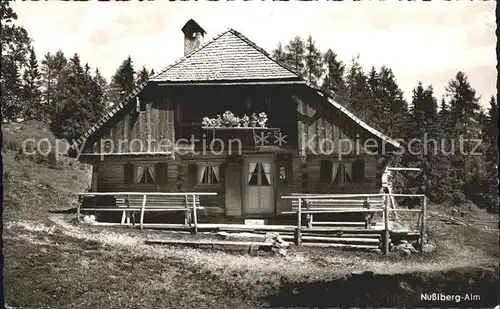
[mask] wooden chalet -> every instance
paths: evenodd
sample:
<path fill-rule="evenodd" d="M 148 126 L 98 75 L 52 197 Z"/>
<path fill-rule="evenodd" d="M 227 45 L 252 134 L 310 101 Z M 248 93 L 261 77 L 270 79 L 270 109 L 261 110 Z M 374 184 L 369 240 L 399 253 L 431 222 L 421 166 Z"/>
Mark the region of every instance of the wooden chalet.
<path fill-rule="evenodd" d="M 358 194 L 378 194 L 381 187 L 381 176 L 393 151 L 400 147 L 399 143 L 368 125 L 318 89 L 309 84 L 293 71 L 272 59 L 268 53 L 237 31 L 230 29 L 203 43 L 206 32 L 194 21 L 190 19 L 182 29 L 184 36 L 184 56 L 139 86 L 122 102 L 117 103 L 108 110 L 100 121 L 73 143 L 71 155 L 93 166 L 91 192 L 140 192 L 177 193 L 190 192 L 213 193 L 199 196 L 199 203 L 205 207 L 208 218 L 227 217 L 238 219 L 253 218 L 277 218 L 293 208 L 291 201 L 280 197 L 295 193 L 320 194 L 329 193 Z M 268 121 L 263 125 L 243 122 L 232 126 L 207 125 L 203 118 L 215 118 L 229 111 L 238 116 L 266 113 Z M 348 152 L 347 142 L 358 146 Z"/>

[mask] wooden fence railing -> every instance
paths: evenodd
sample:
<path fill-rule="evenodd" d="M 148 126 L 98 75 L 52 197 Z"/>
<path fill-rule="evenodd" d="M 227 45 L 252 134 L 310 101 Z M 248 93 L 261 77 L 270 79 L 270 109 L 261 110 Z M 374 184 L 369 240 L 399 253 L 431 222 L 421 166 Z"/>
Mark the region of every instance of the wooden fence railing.
<path fill-rule="evenodd" d="M 192 210 L 193 216 L 193 223 L 194 233 L 198 232 L 197 219 L 197 210 L 205 208 L 199 202 L 199 196 L 213 196 L 218 194 L 214 192 L 174 192 L 170 193 L 162 192 L 87 192 L 78 194 L 81 198 L 90 197 L 107 196 L 114 197 L 116 204 L 108 206 L 102 206 L 95 204 L 94 207 L 82 207 L 79 202 L 77 206 L 77 220 L 79 220 L 81 211 L 123 211 L 122 224 L 125 224 L 125 217 L 129 222 L 129 213 L 140 211 L 140 228 L 143 229 L 144 221 L 144 215 L 146 211 L 164 212 L 176 211 L 185 212 L 186 217 L 185 224 L 191 226 L 188 215 Z"/>
<path fill-rule="evenodd" d="M 297 226 L 295 236 L 295 243 L 301 247 L 302 221 L 302 214 L 323 213 L 379 213 L 383 213 L 384 233 L 384 253 L 388 254 L 389 250 L 390 236 L 391 230 L 389 222 L 389 212 L 416 212 L 420 214 L 417 224 L 417 228 L 419 228 L 421 248 L 423 247 L 426 230 L 426 196 L 422 194 L 316 194 L 296 194 L 288 196 L 282 196 L 283 199 L 292 200 L 292 205 L 297 205 L 296 209 L 292 209 L 292 213 L 297 213 Z M 419 209 L 395 208 L 390 208 L 391 200 L 393 197 L 410 197 L 422 199 L 422 207 Z M 341 205 L 345 205 L 346 201 L 353 201 L 348 199 L 357 199 L 364 202 L 362 207 L 358 202 L 355 207 L 338 207 Z M 383 198 L 382 207 L 369 207 L 371 201 Z M 325 201 L 322 207 L 304 207 L 304 205 L 322 205 L 321 201 Z"/>

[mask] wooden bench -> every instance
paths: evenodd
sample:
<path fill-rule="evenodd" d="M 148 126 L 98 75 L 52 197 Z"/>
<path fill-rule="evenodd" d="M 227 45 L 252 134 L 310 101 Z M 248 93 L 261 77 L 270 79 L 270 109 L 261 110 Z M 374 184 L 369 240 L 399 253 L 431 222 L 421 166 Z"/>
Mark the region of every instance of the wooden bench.
<path fill-rule="evenodd" d="M 184 194 L 180 193 L 165 194 L 143 193 L 135 193 L 131 194 L 125 193 L 86 193 L 79 196 L 94 198 L 101 195 L 114 196 L 115 201 L 115 205 L 109 206 L 105 205 L 99 206 L 94 205 L 89 207 L 88 202 L 78 206 L 77 213 L 78 219 L 81 211 L 123 211 L 121 224 L 130 224 L 132 216 L 132 224 L 135 225 L 135 216 L 136 212 L 140 212 L 140 223 L 141 229 L 143 228 L 144 214 L 146 211 L 153 212 L 184 212 L 185 216 L 184 225 L 189 226 L 193 220 L 195 225 L 195 231 L 197 222 L 196 215 L 192 216 L 198 209 L 204 211 L 206 216 L 206 209 L 200 203 L 199 195 L 216 195 L 216 193 L 203 193 L 199 194 L 193 193 L 188 193 Z"/>
<path fill-rule="evenodd" d="M 317 224 L 326 225 L 364 225 L 366 229 L 371 227 L 374 213 L 379 212 L 383 212 L 384 202 L 383 196 L 364 196 L 346 195 L 346 197 L 328 197 L 328 195 L 324 198 L 317 194 L 292 194 L 292 196 L 301 196 L 301 207 L 300 212 L 306 215 L 307 227 L 311 228 L 313 224 L 313 218 L 314 214 L 325 213 L 360 213 L 364 215 L 364 222 L 330 222 L 318 221 Z M 299 211 L 298 206 L 299 200 L 298 197 L 291 200 L 292 207 L 291 211 L 286 211 L 281 213 L 295 214 Z M 306 197 L 311 195 L 311 198 Z"/>
<path fill-rule="evenodd" d="M 141 223 L 143 219 L 143 212 L 141 212 L 144 203 L 145 201 L 145 211 L 154 212 L 185 212 L 185 218 L 184 223 L 186 226 L 191 224 L 192 219 L 191 216 L 193 208 L 204 210 L 204 214 L 206 215 L 206 211 L 200 204 L 199 196 L 194 197 L 194 206 L 193 203 L 193 196 L 186 196 L 176 195 L 172 196 L 158 195 L 147 195 L 143 196 L 137 195 L 116 195 L 116 205 L 120 208 L 128 208 L 122 215 L 122 223 L 125 223 L 125 219 L 130 224 L 130 215 L 135 220 L 135 212 L 140 211 L 141 213 Z M 145 196 L 147 200 L 143 200 Z"/>

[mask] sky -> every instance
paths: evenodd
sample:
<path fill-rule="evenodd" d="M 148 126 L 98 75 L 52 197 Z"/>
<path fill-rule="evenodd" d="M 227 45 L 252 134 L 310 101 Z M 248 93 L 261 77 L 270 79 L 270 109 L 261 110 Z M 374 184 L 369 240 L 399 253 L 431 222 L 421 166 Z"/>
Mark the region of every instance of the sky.
<path fill-rule="evenodd" d="M 285 44 L 296 35 L 305 38 L 310 34 L 323 52 L 331 48 L 343 62 L 349 64 L 352 58 L 359 54 L 359 61 L 365 70 L 384 65 L 392 69 L 406 98 L 410 103 L 412 90 L 420 80 L 425 86 L 432 84 L 439 100 L 444 93 L 448 83 L 460 69 L 469 77 L 470 84 L 482 98 L 480 103 L 487 108 L 490 96 L 496 95 L 496 70 L 495 1 L 407 2 L 392 1 L 376 2 L 331 2 L 327 1 L 309 2 L 296 1 L 290 2 L 251 1 L 217 2 L 174 2 L 158 1 L 102 2 L 18 1 L 10 4 L 18 15 L 17 23 L 25 27 L 31 37 L 39 59 L 48 52 L 53 53 L 60 49 L 68 56 L 78 53 L 83 63 L 88 62 L 92 68 L 98 68 L 108 80 L 127 56 L 131 55 L 136 71 L 144 65 L 157 72 L 183 56 L 183 35 L 180 28 L 191 18 L 197 21 L 206 31 L 205 40 L 209 40 L 229 28 L 234 28 L 270 53 L 280 41 Z"/>

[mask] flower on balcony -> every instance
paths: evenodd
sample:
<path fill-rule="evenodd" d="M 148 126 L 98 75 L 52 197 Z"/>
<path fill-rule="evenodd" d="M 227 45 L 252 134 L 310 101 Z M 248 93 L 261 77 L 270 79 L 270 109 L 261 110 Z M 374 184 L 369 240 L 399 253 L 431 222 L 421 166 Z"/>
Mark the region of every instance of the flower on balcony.
<path fill-rule="evenodd" d="M 257 121 L 260 127 L 265 127 L 268 119 L 267 114 L 265 112 L 261 112 L 261 114 L 260 112 L 257 118 Z"/>
<path fill-rule="evenodd" d="M 203 117 L 202 122 L 203 127 L 213 127 L 217 128 L 224 127 L 249 127 L 249 125 L 253 127 L 258 126 L 265 127 L 267 121 L 267 117 L 266 113 L 262 112 L 258 114 L 254 113 L 250 116 L 245 115 L 241 118 L 240 118 L 230 111 L 228 109 L 223 115 L 219 115 L 215 118 Z"/>
<path fill-rule="evenodd" d="M 249 125 L 250 118 L 245 114 L 240 120 L 240 126 L 243 127 L 248 127 Z"/>
<path fill-rule="evenodd" d="M 213 126 L 213 119 L 212 119 L 208 117 L 204 117 L 202 121 L 202 125 L 205 127 L 209 127 Z"/>
<path fill-rule="evenodd" d="M 239 125 L 240 124 L 240 120 L 239 117 L 235 116 L 232 112 L 228 110 L 223 114 L 222 118 L 225 125 L 225 126 L 230 127 L 235 127 Z"/>

